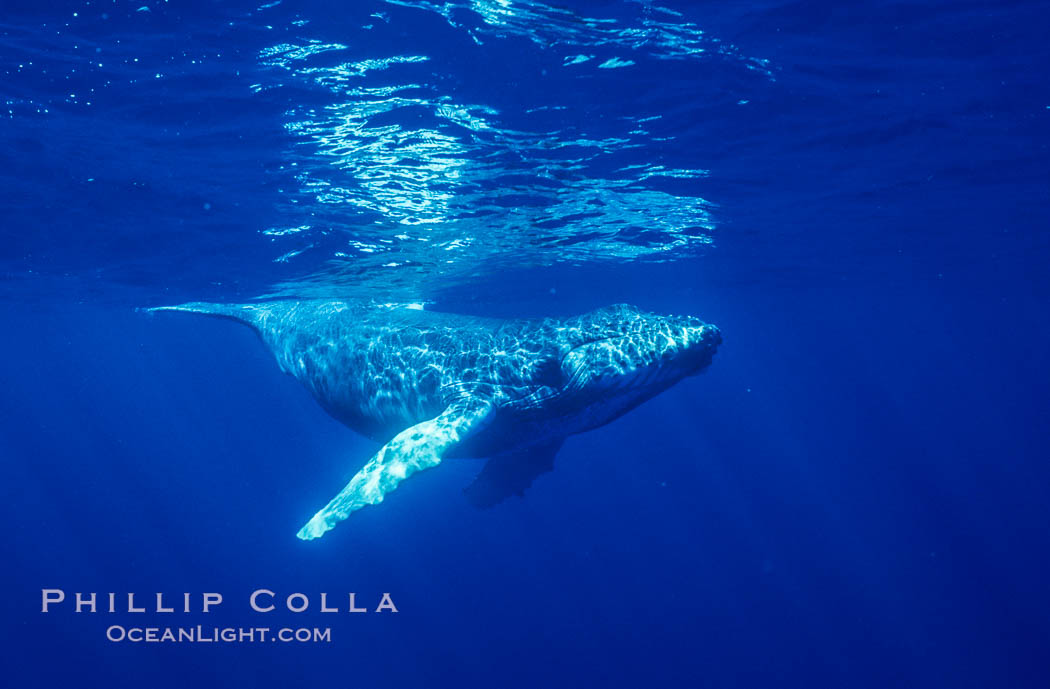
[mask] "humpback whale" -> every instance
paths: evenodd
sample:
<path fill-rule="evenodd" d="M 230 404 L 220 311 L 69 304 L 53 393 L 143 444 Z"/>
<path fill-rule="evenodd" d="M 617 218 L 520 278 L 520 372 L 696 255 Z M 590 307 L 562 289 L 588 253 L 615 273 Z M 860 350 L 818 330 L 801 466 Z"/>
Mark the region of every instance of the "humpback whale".
<path fill-rule="evenodd" d="M 298 532 L 299 539 L 317 539 L 360 508 L 380 503 L 402 481 L 451 457 L 489 458 L 464 493 L 479 508 L 495 505 L 510 495 L 522 495 L 537 476 L 553 469 L 553 458 L 567 436 L 600 427 L 709 365 L 722 337 L 717 327 L 690 316 L 660 316 L 626 305 L 607 306 L 576 317 L 527 320 L 501 320 L 427 311 L 411 306 L 379 307 L 344 301 L 288 300 L 240 305 L 199 303 L 160 307 L 148 310 L 188 312 L 231 319 L 254 328 L 274 355 L 280 368 L 301 381 L 325 410 L 348 427 L 384 444 L 347 485 Z"/>

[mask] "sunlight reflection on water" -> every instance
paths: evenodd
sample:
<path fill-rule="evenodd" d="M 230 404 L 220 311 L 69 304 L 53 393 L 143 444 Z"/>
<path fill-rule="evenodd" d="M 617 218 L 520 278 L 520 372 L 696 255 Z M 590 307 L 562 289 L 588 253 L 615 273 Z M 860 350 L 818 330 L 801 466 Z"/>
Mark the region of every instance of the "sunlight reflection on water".
<path fill-rule="evenodd" d="M 650 159 L 646 149 L 674 140 L 649 131 L 660 115 L 649 111 L 618 117 L 612 132 L 608 121 L 592 127 L 589 114 L 549 100 L 524 112 L 542 119 L 531 129 L 518 112 L 505 114 L 491 104 L 466 101 L 443 79 L 442 66 L 426 56 L 398 51 L 362 59 L 344 44 L 317 35 L 263 49 L 258 59 L 279 85 L 292 84 L 328 94 L 324 101 L 290 107 L 284 126 L 293 139 L 286 168 L 298 188 L 285 191 L 281 204 L 282 225 L 262 230 L 275 245 L 278 262 L 292 262 L 307 255 L 312 263 L 299 278 L 277 285 L 274 296 L 360 289 L 401 298 L 420 298 L 422 280 L 454 281 L 509 268 L 598 261 L 665 260 L 694 252 L 712 242 L 712 205 L 687 184 L 666 182 L 704 178 L 706 169 L 667 167 Z M 730 56 L 732 63 L 770 75 L 766 61 L 743 57 L 674 12 L 646 4 L 636 22 L 590 18 L 539 3 L 501 1 L 445 2 L 388 0 L 390 4 L 439 13 L 455 29 L 468 32 L 477 44 L 509 38 L 526 38 L 545 54 L 553 53 L 572 79 L 592 78 L 597 70 L 627 72 L 639 59 L 692 60 Z M 372 17 L 388 23 L 392 18 L 379 12 Z M 272 88 L 275 84 L 256 84 L 254 90 Z M 558 91 L 541 96 L 558 99 Z"/>

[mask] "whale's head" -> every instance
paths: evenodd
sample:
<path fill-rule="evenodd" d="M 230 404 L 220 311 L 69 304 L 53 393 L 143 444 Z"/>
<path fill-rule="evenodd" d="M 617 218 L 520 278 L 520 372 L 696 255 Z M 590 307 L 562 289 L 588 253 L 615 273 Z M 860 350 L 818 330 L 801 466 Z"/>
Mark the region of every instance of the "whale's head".
<path fill-rule="evenodd" d="M 586 426 L 591 427 L 605 423 L 670 387 L 682 379 L 699 373 L 709 365 L 722 337 L 717 327 L 690 316 L 669 316 L 647 313 L 629 305 L 617 305 L 599 309 L 571 321 L 564 326 L 557 380 L 552 387 L 561 407 L 570 414 L 586 414 Z"/>

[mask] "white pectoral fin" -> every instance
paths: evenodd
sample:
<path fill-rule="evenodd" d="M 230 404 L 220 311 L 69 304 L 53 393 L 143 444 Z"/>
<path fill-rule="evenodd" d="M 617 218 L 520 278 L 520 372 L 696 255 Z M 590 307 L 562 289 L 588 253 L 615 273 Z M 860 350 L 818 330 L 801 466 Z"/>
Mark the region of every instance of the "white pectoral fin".
<path fill-rule="evenodd" d="M 478 399 L 453 404 L 435 418 L 417 424 L 401 432 L 382 448 L 350 481 L 341 492 L 313 517 L 296 535 L 303 540 L 312 540 L 320 537 L 354 512 L 366 506 L 379 503 L 405 479 L 422 470 L 437 466 L 447 450 L 482 426 L 491 412 L 491 405 Z"/>

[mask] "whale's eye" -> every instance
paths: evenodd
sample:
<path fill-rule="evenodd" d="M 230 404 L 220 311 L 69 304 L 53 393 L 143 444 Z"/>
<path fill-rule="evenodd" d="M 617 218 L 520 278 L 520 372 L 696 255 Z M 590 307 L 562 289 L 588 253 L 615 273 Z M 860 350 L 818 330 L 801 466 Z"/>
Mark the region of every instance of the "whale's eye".
<path fill-rule="evenodd" d="M 545 359 L 538 364 L 532 377 L 532 382 L 537 385 L 542 386 L 547 386 L 553 388 L 561 388 L 565 383 L 565 376 L 559 359 L 553 357 Z"/>

